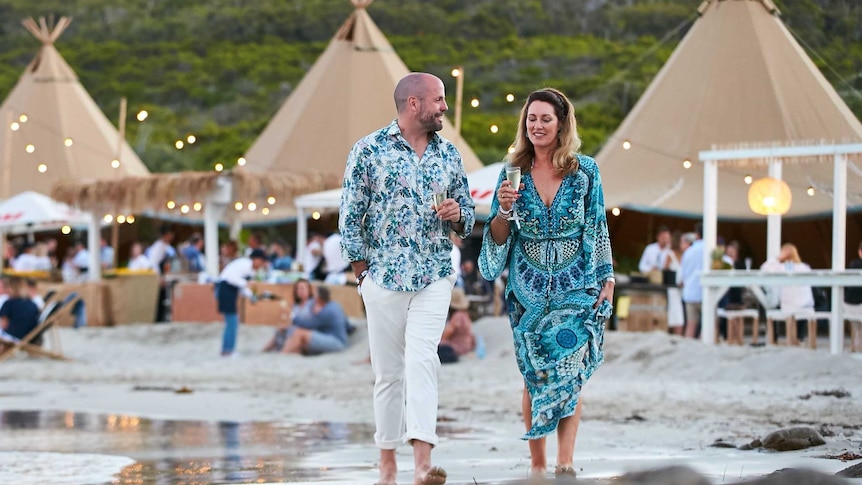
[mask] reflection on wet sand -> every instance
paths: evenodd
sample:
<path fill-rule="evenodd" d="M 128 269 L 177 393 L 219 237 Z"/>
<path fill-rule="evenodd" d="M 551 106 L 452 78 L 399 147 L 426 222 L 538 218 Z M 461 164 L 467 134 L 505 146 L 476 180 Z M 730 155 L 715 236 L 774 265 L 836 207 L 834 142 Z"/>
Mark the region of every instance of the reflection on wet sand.
<path fill-rule="evenodd" d="M 368 424 L 320 422 L 305 423 L 185 421 L 150 419 L 127 415 L 78 413 L 54 411 L 0 411 L 0 432 L 3 436 L 0 451 L 22 451 L 107 454 L 132 457 L 137 463 L 124 468 L 111 484 L 179 484 L 274 482 L 302 482 L 322 480 L 333 475 L 368 471 L 372 465 L 358 461 L 343 460 L 326 467 L 310 464 L 312 455 L 340 454 L 364 448 L 373 441 L 373 428 Z M 452 437 L 470 430 L 461 428 L 441 429 L 441 435 Z"/>

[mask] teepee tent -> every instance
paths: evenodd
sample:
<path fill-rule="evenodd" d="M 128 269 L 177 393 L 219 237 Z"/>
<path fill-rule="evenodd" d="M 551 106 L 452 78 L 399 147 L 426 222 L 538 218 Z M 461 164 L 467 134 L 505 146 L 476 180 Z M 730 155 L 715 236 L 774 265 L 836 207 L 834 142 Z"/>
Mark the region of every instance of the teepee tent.
<path fill-rule="evenodd" d="M 75 73 L 54 47 L 54 43 L 70 23 L 70 19 L 63 17 L 52 27 L 42 17 L 38 24 L 30 18 L 22 23 L 43 45 L 0 107 L 0 198 L 4 199 L 27 190 L 50 195 L 53 185 L 60 181 L 108 179 L 129 175 L 145 175 L 149 172 L 128 144 L 120 141 L 118 132 L 102 112 L 80 83 Z"/>
<path fill-rule="evenodd" d="M 264 173 L 313 169 L 343 176 L 349 150 L 360 138 L 389 124 L 396 116 L 393 94 L 397 82 L 408 73 L 408 69 L 365 10 L 372 0 L 352 0 L 356 9 L 337 32 L 326 49 L 307 73 L 245 155 L 247 162 L 245 169 L 253 172 Z M 463 139 L 457 136 L 450 122 L 444 118 L 444 127 L 440 134 L 454 143 L 460 151 L 467 172 L 481 168 L 482 164 Z"/>
<path fill-rule="evenodd" d="M 726 148 L 773 143 L 782 145 L 862 142 L 862 125 L 798 44 L 779 18 L 779 12 L 771 0 L 705 0 L 699 8 L 699 17 L 627 117 L 598 154 L 608 208 L 618 207 L 647 213 L 699 217 L 703 210 L 703 167 L 698 153 L 718 147 Z M 801 161 L 783 166 L 782 179 L 791 187 L 792 201 L 787 217 L 831 214 L 832 164 Z M 743 160 L 733 166 L 721 168 L 718 175 L 718 216 L 726 220 L 764 220 L 748 207 L 746 174 L 756 180 L 767 175 L 767 164 Z M 849 210 L 862 205 L 862 172 L 851 163 L 847 192 Z"/>

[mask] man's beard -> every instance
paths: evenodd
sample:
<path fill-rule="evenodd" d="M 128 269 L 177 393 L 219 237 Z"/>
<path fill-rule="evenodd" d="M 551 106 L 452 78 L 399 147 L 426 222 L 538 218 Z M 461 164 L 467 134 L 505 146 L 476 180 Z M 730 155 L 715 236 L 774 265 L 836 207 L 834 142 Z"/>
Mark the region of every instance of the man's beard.
<path fill-rule="evenodd" d="M 420 117 L 423 128 L 430 132 L 433 131 L 438 131 L 442 130 L 443 124 L 442 116 L 438 117 L 436 112 L 429 112 Z"/>

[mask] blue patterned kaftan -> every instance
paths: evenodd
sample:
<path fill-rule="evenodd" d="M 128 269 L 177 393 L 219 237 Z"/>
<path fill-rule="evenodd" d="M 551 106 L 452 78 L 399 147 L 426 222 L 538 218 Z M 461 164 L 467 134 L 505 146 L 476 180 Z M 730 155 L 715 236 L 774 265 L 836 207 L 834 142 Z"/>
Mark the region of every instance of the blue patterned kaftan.
<path fill-rule="evenodd" d="M 577 172 L 565 176 L 550 208 L 545 206 L 528 171 L 522 178 L 524 187 L 514 207 L 522 221 L 520 231 L 512 221 L 507 241 L 499 247 L 490 236 L 490 223 L 486 225 L 478 266 L 483 277 L 494 281 L 507 267 L 509 271 L 505 295 L 513 334 L 516 359 L 532 401 L 532 427 L 522 439 L 536 439 L 553 432 L 561 419 L 574 414 L 582 387 L 603 360 L 604 323 L 611 315 L 611 306 L 606 300 L 597 310 L 593 308 L 605 279 L 613 275 L 611 251 L 600 175 L 596 162 L 590 157 L 578 155 L 579 165 Z M 490 214 L 496 214 L 499 204 L 495 196 Z M 501 173 L 497 188 L 506 174 Z"/>

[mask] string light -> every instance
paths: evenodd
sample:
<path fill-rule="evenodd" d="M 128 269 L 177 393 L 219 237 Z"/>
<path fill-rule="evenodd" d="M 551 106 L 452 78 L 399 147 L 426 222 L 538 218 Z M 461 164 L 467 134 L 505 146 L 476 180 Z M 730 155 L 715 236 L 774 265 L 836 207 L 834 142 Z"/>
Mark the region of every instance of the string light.
<path fill-rule="evenodd" d="M 10 126 L 10 129 L 13 131 L 18 131 L 20 128 L 20 126 L 18 122 L 12 122 Z"/>
<path fill-rule="evenodd" d="M 114 159 L 111 161 L 111 165 L 113 169 L 119 168 L 120 164 L 120 161 L 116 159 Z"/>
<path fill-rule="evenodd" d="M 34 153 L 35 149 L 35 146 L 31 144 L 29 144 L 25 146 L 25 151 L 28 153 Z"/>
<path fill-rule="evenodd" d="M 683 166 L 686 170 L 687 169 L 691 168 L 692 164 L 690 160 L 687 159 L 683 161 Z"/>
<path fill-rule="evenodd" d="M 220 172 L 222 172 L 224 168 L 223 164 L 221 163 L 216 163 L 214 169 L 215 167 L 215 171 Z"/>
<path fill-rule="evenodd" d="M 320 212 L 318 211 L 314 211 L 312 214 L 312 219 L 317 220 L 319 220 L 321 216 Z"/>
<path fill-rule="evenodd" d="M 748 185 L 751 185 L 753 181 L 753 177 L 749 174 L 746 174 L 744 178 L 744 183 Z"/>
<path fill-rule="evenodd" d="M 172 200 L 169 200 L 166 204 L 166 206 L 167 208 L 172 210 L 173 209 L 176 207 L 176 203 Z"/>
<path fill-rule="evenodd" d="M 815 194 L 815 190 L 813 186 L 809 186 L 806 191 L 808 196 L 814 196 Z"/>
<path fill-rule="evenodd" d="M 624 150 L 628 150 L 631 148 L 631 144 L 630 141 L 626 140 L 624 142 L 623 140 L 622 146 Z"/>
<path fill-rule="evenodd" d="M 270 206 L 271 205 L 275 204 L 276 200 L 274 196 L 270 196 L 267 198 L 267 202 Z"/>
<path fill-rule="evenodd" d="M 264 215 L 268 215 L 270 213 L 270 209 L 266 207 L 264 207 L 263 209 L 262 207 L 261 213 Z"/>
<path fill-rule="evenodd" d="M 28 116 L 25 114 L 21 114 L 19 117 L 19 121 L 22 123 L 26 123 L 28 120 Z"/>
<path fill-rule="evenodd" d="M 125 223 L 126 219 L 127 218 L 123 215 L 117 215 L 116 220 L 118 224 L 122 224 Z"/>
<path fill-rule="evenodd" d="M 613 216 L 619 216 L 621 212 L 620 208 L 619 207 L 616 207 L 612 208 L 611 212 Z"/>
<path fill-rule="evenodd" d="M 107 223 L 111 223 L 113 220 L 113 216 L 110 214 L 106 214 L 103 218 L 104 222 Z"/>
<path fill-rule="evenodd" d="M 246 163 L 247 162 L 245 158 L 243 157 L 239 157 L 237 161 L 237 165 L 242 166 L 244 166 Z"/>
<path fill-rule="evenodd" d="M 494 134 L 495 134 L 499 131 L 499 127 L 495 124 L 494 124 L 490 126 L 490 132 Z"/>
<path fill-rule="evenodd" d="M 243 203 L 241 202 L 236 202 L 234 206 L 237 211 L 241 211 L 243 208 Z"/>
<path fill-rule="evenodd" d="M 509 154 L 514 153 L 515 149 L 515 147 L 513 146 L 509 146 L 508 151 Z"/>
<path fill-rule="evenodd" d="M 146 110 L 142 110 L 136 115 L 136 119 L 140 122 L 142 122 L 146 120 L 148 116 L 148 112 Z"/>
<path fill-rule="evenodd" d="M 506 101 L 511 103 L 512 102 L 516 99 L 515 98 L 514 94 L 510 93 L 506 95 Z"/>
<path fill-rule="evenodd" d="M 126 217 L 126 222 L 129 224 L 131 224 L 135 222 L 135 218 L 134 215 L 130 215 Z"/>
<path fill-rule="evenodd" d="M 196 136 L 192 135 L 188 135 L 187 138 L 187 142 L 190 144 L 194 144 L 196 141 Z"/>
<path fill-rule="evenodd" d="M 249 211 L 255 211 L 257 207 L 256 203 L 252 202 L 248 203 L 247 207 Z"/>
<path fill-rule="evenodd" d="M 71 233 L 71 227 L 67 225 L 63 225 L 65 226 L 62 226 L 61 231 L 62 234 L 67 235 Z"/>
<path fill-rule="evenodd" d="M 452 77 L 458 78 L 461 74 L 461 70 L 458 68 L 453 68 L 451 72 Z"/>
<path fill-rule="evenodd" d="M 66 147 L 70 147 L 73 145 L 73 141 L 72 138 L 65 138 L 64 140 L 64 144 Z"/>
<path fill-rule="evenodd" d="M 480 102 L 478 98 L 473 98 L 470 103 L 473 108 L 477 108 L 480 104 Z"/>
<path fill-rule="evenodd" d="M 183 141 L 181 140 L 177 140 L 175 143 L 175 147 L 179 150 L 183 149 L 184 145 L 185 145 Z"/>
<path fill-rule="evenodd" d="M 37 170 L 41 173 L 45 173 L 47 170 L 47 165 L 43 163 L 38 165 Z"/>
<path fill-rule="evenodd" d="M 186 214 L 189 212 L 190 208 L 187 204 L 183 204 L 180 208 L 180 212 L 184 214 Z"/>
<path fill-rule="evenodd" d="M 193 210 L 197 212 L 201 211 L 202 209 L 202 203 L 200 202 L 194 202 L 193 205 Z"/>

